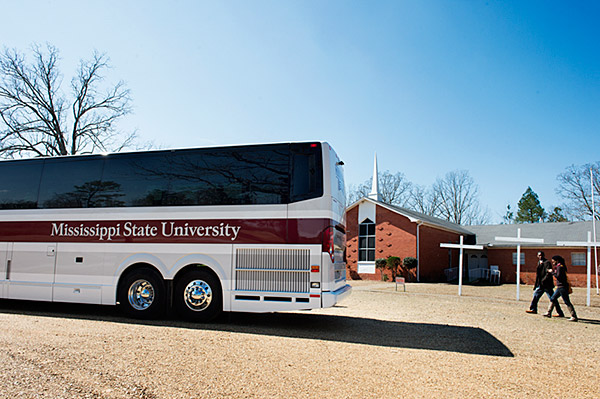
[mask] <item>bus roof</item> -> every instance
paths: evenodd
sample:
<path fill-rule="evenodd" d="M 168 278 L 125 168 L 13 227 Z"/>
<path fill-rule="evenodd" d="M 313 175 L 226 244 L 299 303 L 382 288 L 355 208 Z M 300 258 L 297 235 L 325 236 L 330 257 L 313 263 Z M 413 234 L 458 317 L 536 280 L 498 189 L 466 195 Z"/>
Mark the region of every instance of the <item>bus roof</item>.
<path fill-rule="evenodd" d="M 255 147 L 288 144 L 306 144 L 317 143 L 331 147 L 326 141 L 313 140 L 311 141 L 291 141 L 262 143 L 238 144 L 219 145 L 217 146 L 203 146 L 185 147 L 162 149 L 155 149 L 132 151 L 101 153 L 77 154 L 73 154 L 58 156 L 44 156 L 28 158 L 8 159 L 0 159 L 0 163 L 24 161 L 72 158 L 97 157 L 101 156 L 122 155 L 127 155 L 145 153 L 162 153 L 185 151 L 200 149 L 215 149 L 232 148 Z"/>

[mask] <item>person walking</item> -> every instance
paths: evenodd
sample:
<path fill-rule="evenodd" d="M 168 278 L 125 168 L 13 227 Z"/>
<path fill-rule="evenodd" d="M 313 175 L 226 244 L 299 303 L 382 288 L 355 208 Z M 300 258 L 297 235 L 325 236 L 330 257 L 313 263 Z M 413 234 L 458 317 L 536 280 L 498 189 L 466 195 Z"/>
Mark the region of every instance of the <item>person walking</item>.
<path fill-rule="evenodd" d="M 536 272 L 536 278 L 534 286 L 533 298 L 529 308 L 526 312 L 528 313 L 537 314 L 538 303 L 540 299 L 545 293 L 548 297 L 550 299 L 554 293 L 554 286 L 553 275 L 547 270 L 552 269 L 551 262 L 545 258 L 545 254 L 542 250 L 537 253 L 538 261 Z M 556 307 L 557 317 L 564 317 L 564 313 L 557 302 L 555 306 Z"/>
<path fill-rule="evenodd" d="M 560 256 L 556 255 L 551 258 L 552 269 L 548 269 L 556 279 L 556 290 L 550 299 L 551 301 L 547 313 L 542 316 L 551 317 L 552 311 L 558 304 L 558 297 L 562 297 L 562 298 L 570 313 L 572 317 L 567 320 L 577 322 L 578 320 L 574 307 L 571 302 L 569 296 L 570 292 L 572 292 L 567 276 L 567 268 L 565 264 L 565 260 Z"/>

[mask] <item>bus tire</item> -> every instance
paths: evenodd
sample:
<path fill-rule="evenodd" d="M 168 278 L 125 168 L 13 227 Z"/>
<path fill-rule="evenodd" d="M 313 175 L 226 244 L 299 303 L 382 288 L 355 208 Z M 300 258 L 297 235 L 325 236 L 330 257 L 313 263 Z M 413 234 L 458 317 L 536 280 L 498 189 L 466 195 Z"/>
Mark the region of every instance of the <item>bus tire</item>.
<path fill-rule="evenodd" d="M 129 316 L 141 319 L 152 319 L 162 316 L 165 309 L 166 299 L 166 292 L 163 280 L 157 272 L 149 268 L 142 268 L 133 271 L 125 275 L 119 286 L 118 298 L 120 306 L 123 312 Z"/>
<path fill-rule="evenodd" d="M 177 280 L 175 286 L 173 303 L 176 311 L 182 318 L 193 321 L 206 322 L 210 321 L 217 317 L 222 311 L 222 291 L 219 279 L 211 273 L 205 270 L 199 269 L 195 269 L 186 273 Z"/>

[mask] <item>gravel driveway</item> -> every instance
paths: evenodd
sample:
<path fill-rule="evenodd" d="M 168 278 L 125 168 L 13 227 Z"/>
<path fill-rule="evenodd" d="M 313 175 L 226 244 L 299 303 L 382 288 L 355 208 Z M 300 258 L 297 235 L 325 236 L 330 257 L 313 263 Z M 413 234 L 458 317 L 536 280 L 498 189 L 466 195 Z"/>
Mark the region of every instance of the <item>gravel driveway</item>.
<path fill-rule="evenodd" d="M 215 323 L 203 325 L 174 320 L 144 322 L 125 318 L 111 307 L 0 301 L 0 398 L 9 398 L 358 398 L 405 397 L 508 398 L 537 397 L 599 398 L 600 393 L 600 298 L 593 292 L 592 307 L 585 307 L 585 289 L 577 289 L 572 299 L 582 321 L 575 323 L 525 313 L 532 291 L 530 286 L 521 286 L 521 301 L 516 301 L 514 284 L 495 287 L 463 287 L 463 297 L 457 297 L 457 286 L 442 284 L 407 284 L 407 292 L 395 291 L 392 283 L 352 282 L 355 292 L 336 308 L 305 312 L 266 314 L 229 314 Z M 540 302 L 541 309 L 549 303 L 545 297 Z"/>

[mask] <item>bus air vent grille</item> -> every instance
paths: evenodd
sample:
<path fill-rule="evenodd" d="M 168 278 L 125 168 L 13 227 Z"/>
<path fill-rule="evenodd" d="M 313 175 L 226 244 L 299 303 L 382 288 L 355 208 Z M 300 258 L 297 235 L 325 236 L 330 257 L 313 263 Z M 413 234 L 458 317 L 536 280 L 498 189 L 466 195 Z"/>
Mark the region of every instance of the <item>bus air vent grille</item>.
<path fill-rule="evenodd" d="M 309 292 L 310 286 L 310 251 L 306 249 L 279 249 L 257 248 L 239 248 L 236 252 L 236 290 L 249 291 L 304 293 Z"/>

